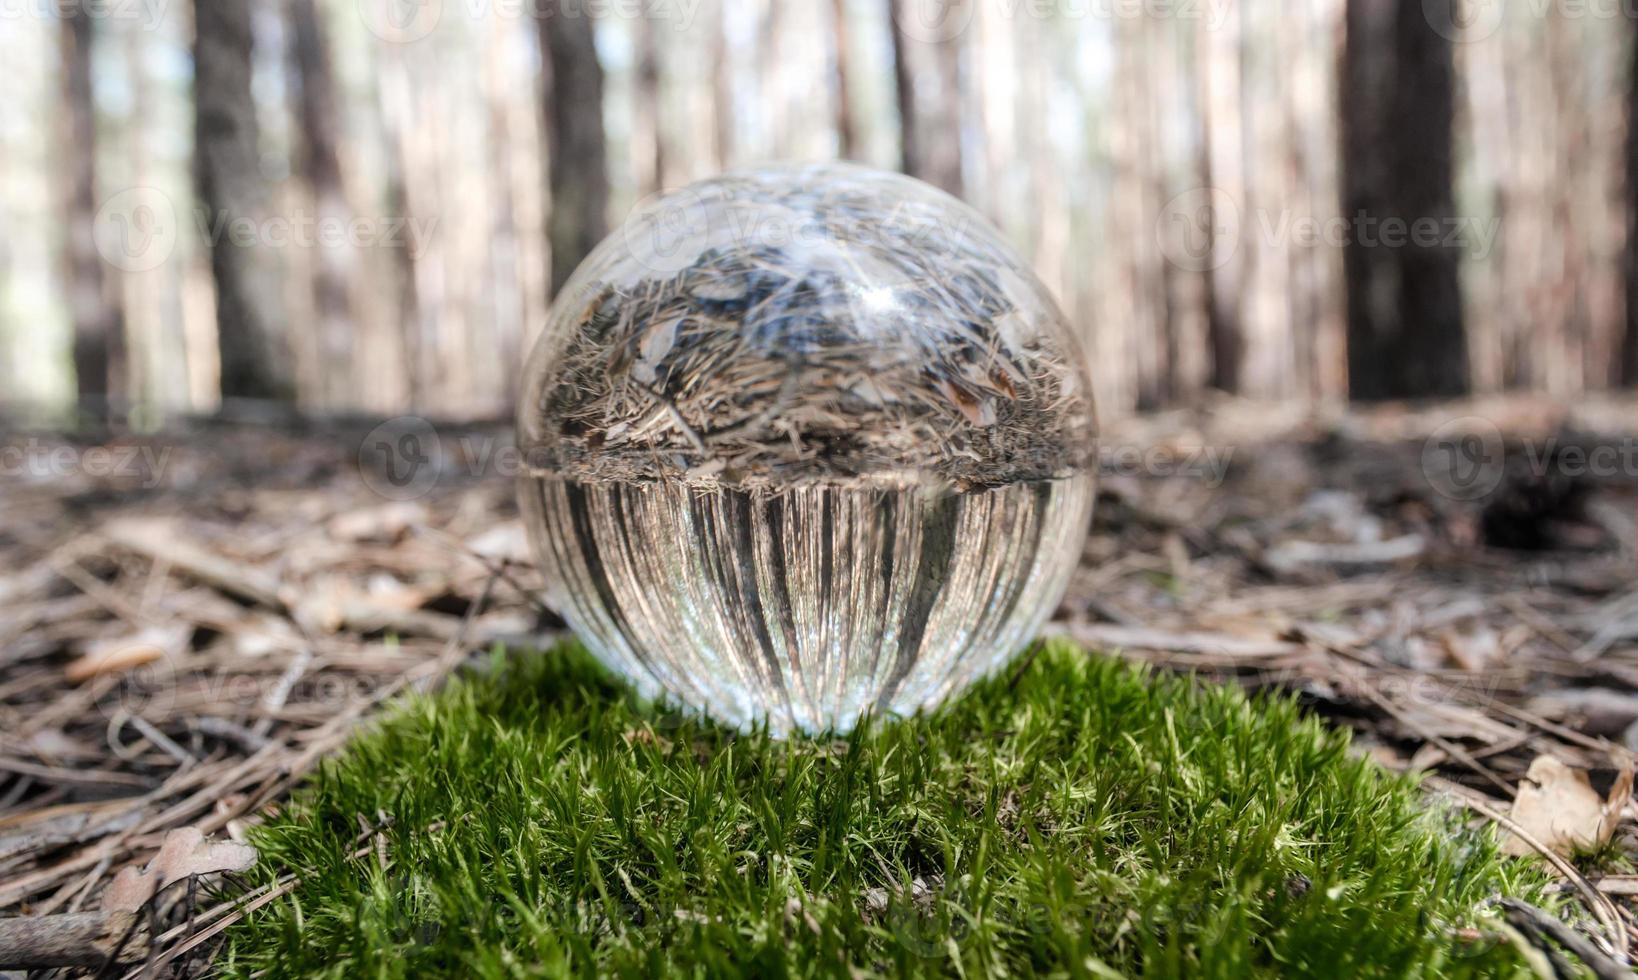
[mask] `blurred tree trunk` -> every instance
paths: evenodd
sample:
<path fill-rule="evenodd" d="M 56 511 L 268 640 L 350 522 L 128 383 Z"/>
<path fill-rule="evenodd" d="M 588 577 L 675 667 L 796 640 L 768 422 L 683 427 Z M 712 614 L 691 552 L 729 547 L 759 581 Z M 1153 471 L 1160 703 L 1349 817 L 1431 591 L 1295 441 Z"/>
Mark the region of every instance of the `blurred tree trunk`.
<path fill-rule="evenodd" d="M 852 106 L 852 89 L 849 58 L 849 36 L 847 26 L 846 6 L 847 0 L 832 0 L 832 21 L 834 33 L 834 91 L 835 121 L 838 143 L 838 154 L 843 159 L 856 159 L 858 155 L 858 129 Z"/>
<path fill-rule="evenodd" d="M 263 246 L 234 235 L 248 223 L 259 234 L 267 199 L 267 185 L 259 171 L 258 132 L 252 91 L 252 45 L 250 0 L 198 0 L 195 4 L 194 76 L 196 177 L 211 247 L 221 362 L 221 384 L 223 397 L 291 400 L 294 391 L 292 357 L 280 324 L 280 293 L 277 272 Z"/>
<path fill-rule="evenodd" d="M 1468 390 L 1468 364 L 1458 279 L 1459 249 L 1448 245 L 1384 244 L 1383 237 L 1388 227 L 1414 228 L 1418 221 L 1436 220 L 1441 242 L 1454 218 L 1452 137 L 1454 76 L 1451 42 L 1430 25 L 1453 23 L 1452 0 L 1348 0 L 1342 68 L 1343 217 L 1352 223 L 1344 252 L 1350 397 L 1361 400 L 1460 395 Z"/>
<path fill-rule="evenodd" d="M 633 27 L 636 55 L 632 147 L 639 193 L 645 195 L 666 187 L 663 134 L 660 122 L 661 106 L 660 72 L 653 25 L 645 15 L 634 20 Z"/>
<path fill-rule="evenodd" d="M 288 11 L 290 76 L 297 125 L 295 175 L 305 182 L 320 227 L 345 227 L 352 218 L 341 167 L 339 149 L 340 115 L 328 41 L 314 0 L 290 0 Z M 349 371 L 355 357 L 354 313 L 349 288 L 356 271 L 350 247 L 345 241 L 326 243 L 322 238 L 309 248 L 314 329 L 321 358 L 320 373 L 326 402 L 333 406 L 359 402 Z"/>
<path fill-rule="evenodd" d="M 1638 387 L 1638 30 L 1631 39 L 1632 53 L 1628 67 L 1627 122 L 1625 161 L 1626 238 L 1624 260 L 1625 324 L 1619 382 L 1626 387 Z M 1632 22 L 1638 28 L 1638 16 Z"/>
<path fill-rule="evenodd" d="M 1221 197 L 1243 211 L 1247 199 L 1242 174 L 1243 162 L 1241 100 L 1239 8 L 1232 5 L 1223 24 L 1214 26 L 1202 18 L 1195 36 L 1200 69 L 1199 99 L 1201 124 L 1200 168 L 1202 185 L 1210 191 L 1213 206 Z M 1224 392 L 1239 393 L 1245 344 L 1241 320 L 1243 281 L 1238 237 L 1212 235 L 1207 246 L 1213 250 L 1204 268 L 1204 300 L 1207 336 L 1211 353 L 1210 386 Z"/>
<path fill-rule="evenodd" d="M 716 0 L 717 16 L 712 25 L 710 78 L 712 110 L 712 140 L 717 169 L 726 169 L 736 160 L 735 145 L 735 125 L 730 61 L 732 54 L 728 43 L 727 0 Z"/>
<path fill-rule="evenodd" d="M 73 354 L 80 409 L 105 418 L 111 408 L 111 400 L 124 395 L 125 363 L 124 324 L 120 308 L 108 289 L 94 238 L 96 213 L 96 125 L 92 86 L 91 53 L 93 18 L 82 4 L 66 9 L 60 22 L 61 92 L 66 150 L 62 157 L 69 177 L 65 219 L 67 300 L 74 333 Z"/>
<path fill-rule="evenodd" d="M 431 407 L 425 400 L 433 388 L 428 365 L 434 349 L 428 324 L 437 303 L 421 296 L 422 277 L 416 252 L 408 247 L 389 248 L 384 278 L 396 305 L 391 326 L 396 344 L 397 373 L 407 381 L 402 404 L 417 411 Z M 386 148 L 382 158 L 385 205 L 389 213 L 413 222 L 419 216 L 411 198 L 410 175 L 413 150 L 409 120 L 413 115 L 414 100 L 403 46 L 389 44 L 380 54 L 375 74 L 377 106 Z"/>
<path fill-rule="evenodd" d="M 604 78 L 594 45 L 594 22 L 584 6 L 567 10 L 556 0 L 547 0 L 539 20 L 540 46 L 546 75 L 545 120 L 550 195 L 548 230 L 551 253 L 551 286 L 554 297 L 579 264 L 607 233 L 608 176 L 602 111 Z"/>
<path fill-rule="evenodd" d="M 901 169 L 906 173 L 941 188 L 958 197 L 962 196 L 961 139 L 960 31 L 948 29 L 948 18 L 963 17 L 968 0 L 940 0 L 937 14 L 925 0 L 888 0 L 892 32 L 893 57 L 901 135 Z M 924 71 L 935 80 L 933 85 L 920 84 Z"/>

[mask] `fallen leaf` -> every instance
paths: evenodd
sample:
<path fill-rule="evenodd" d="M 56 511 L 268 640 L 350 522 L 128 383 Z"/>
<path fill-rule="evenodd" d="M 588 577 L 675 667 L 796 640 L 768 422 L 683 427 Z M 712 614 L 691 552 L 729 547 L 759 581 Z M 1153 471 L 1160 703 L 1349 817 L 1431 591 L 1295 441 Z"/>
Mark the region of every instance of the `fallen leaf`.
<path fill-rule="evenodd" d="M 67 665 L 65 675 L 71 683 L 80 684 L 100 676 L 122 673 L 179 653 L 186 644 L 193 630 L 187 626 L 150 627 L 133 634 L 100 641 L 91 645 L 82 656 Z"/>
<path fill-rule="evenodd" d="M 182 828 L 168 832 L 160 850 L 144 871 L 128 866 L 116 876 L 104 896 L 104 910 L 136 912 L 142 908 L 162 889 L 175 882 L 191 876 L 230 871 L 246 871 L 255 863 L 259 854 L 254 847 L 243 843 L 207 841 L 197 828 Z"/>
<path fill-rule="evenodd" d="M 1537 840 L 1561 856 L 1568 856 L 1576 849 L 1596 846 L 1608 842 L 1621 818 L 1632 791 L 1634 770 L 1627 766 L 1618 776 L 1607 799 L 1601 798 L 1591 786 L 1586 771 L 1574 769 L 1552 756 L 1540 755 L 1532 762 L 1512 806 L 1511 818 Z M 1518 835 L 1509 834 L 1503 845 L 1503 852 L 1514 855 L 1528 855 L 1535 850 Z"/>

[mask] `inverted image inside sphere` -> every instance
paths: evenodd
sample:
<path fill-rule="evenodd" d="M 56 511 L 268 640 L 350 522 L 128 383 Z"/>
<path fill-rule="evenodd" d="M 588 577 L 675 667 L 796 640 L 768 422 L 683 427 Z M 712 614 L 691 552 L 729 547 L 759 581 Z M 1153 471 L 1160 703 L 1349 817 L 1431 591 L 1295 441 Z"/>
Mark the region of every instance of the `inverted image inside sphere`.
<path fill-rule="evenodd" d="M 666 694 L 735 724 L 765 723 L 777 731 L 847 729 L 869 710 L 904 713 L 935 702 L 1003 662 L 1031 638 L 1060 596 L 1079 553 L 1092 501 L 1096 429 L 1086 367 L 1073 332 L 1039 281 L 973 210 L 919 181 L 848 165 L 770 168 L 720 177 L 663 197 L 641 209 L 587 259 L 560 295 L 526 373 L 518 430 L 529 468 L 521 491 L 552 601 L 603 659 L 647 691 Z"/>

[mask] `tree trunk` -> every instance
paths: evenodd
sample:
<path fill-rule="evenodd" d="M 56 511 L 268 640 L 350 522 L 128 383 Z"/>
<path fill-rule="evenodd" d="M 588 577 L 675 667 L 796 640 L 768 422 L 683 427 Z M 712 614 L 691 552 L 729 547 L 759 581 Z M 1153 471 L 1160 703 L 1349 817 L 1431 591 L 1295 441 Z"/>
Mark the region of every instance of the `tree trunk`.
<path fill-rule="evenodd" d="M 639 17 L 632 23 L 637 58 L 634 82 L 634 106 L 632 132 L 632 153 L 636 169 L 636 183 L 640 194 L 649 194 L 666 187 L 663 131 L 661 123 L 660 70 L 653 25 L 647 17 Z"/>
<path fill-rule="evenodd" d="M 1638 35 L 1632 38 L 1632 52 L 1628 79 L 1625 166 L 1626 239 L 1624 259 L 1625 324 L 1619 381 L 1625 387 L 1638 388 Z M 1634 18 L 1634 24 L 1638 27 L 1638 18 Z"/>
<path fill-rule="evenodd" d="M 716 17 L 711 26 L 710 48 L 711 52 L 710 78 L 712 111 L 712 140 L 717 170 L 728 169 L 737 159 L 735 144 L 735 115 L 733 98 L 731 52 L 728 40 L 728 16 L 726 0 L 718 0 Z"/>
<path fill-rule="evenodd" d="M 1351 225 L 1343 253 L 1347 292 L 1349 386 L 1351 397 L 1362 400 L 1463 395 L 1469 388 L 1469 375 L 1458 276 L 1461 249 L 1444 243 L 1454 220 L 1452 181 L 1453 64 L 1450 40 L 1430 25 L 1453 24 L 1451 0 L 1348 0 L 1342 67 L 1343 216 Z M 1432 244 L 1419 245 L 1410 236 L 1419 225 L 1437 228 Z"/>
<path fill-rule="evenodd" d="M 594 45 L 594 23 L 586 7 L 565 7 L 556 0 L 547 0 L 539 22 L 540 46 L 546 71 L 545 114 L 550 196 L 548 231 L 551 250 L 551 286 L 554 297 L 584 257 L 600 242 L 607 232 L 608 181 L 603 116 L 603 74 Z"/>
<path fill-rule="evenodd" d="M 328 44 L 314 0 L 289 0 L 291 82 L 297 89 L 293 99 L 297 120 L 295 174 L 305 181 L 320 227 L 345 227 L 352 217 L 341 168 L 338 147 L 341 127 L 335 82 Z M 322 362 L 321 374 L 326 402 L 332 406 L 358 407 L 363 402 L 353 382 L 351 368 L 355 358 L 355 326 L 349 285 L 357 270 L 350 247 L 345 241 L 329 242 L 321 239 L 310 247 L 313 325 Z"/>
<path fill-rule="evenodd" d="M 94 18 L 82 4 L 65 10 L 60 25 L 63 113 L 66 149 L 62 156 L 68 179 L 65 222 L 65 275 L 68 304 L 73 328 L 73 355 L 80 409 L 104 419 L 111 408 L 111 400 L 124 394 L 125 361 L 124 324 L 119 305 L 108 291 L 94 238 L 96 214 L 96 128 L 92 86 L 91 45 Z"/>
<path fill-rule="evenodd" d="M 901 170 L 959 197 L 963 192 L 961 161 L 961 127 L 960 44 L 961 31 L 948 28 L 949 20 L 970 13 L 964 6 L 971 0 L 943 0 L 938 17 L 919 0 L 889 0 L 894 66 L 901 134 Z M 924 70 L 937 81 L 929 87 L 918 84 Z"/>
<path fill-rule="evenodd" d="M 852 107 L 852 90 L 849 59 L 849 33 L 847 27 L 846 0 L 832 0 L 834 40 L 834 104 L 839 156 L 844 159 L 856 159 L 858 154 L 858 138 L 857 125 Z"/>
<path fill-rule="evenodd" d="M 1237 5 L 1225 8 L 1228 14 L 1222 25 L 1210 25 L 1203 19 L 1195 35 L 1200 71 L 1199 99 L 1202 136 L 1199 154 L 1202 186 L 1212 192 L 1214 205 L 1220 196 L 1243 211 L 1247 199 L 1241 173 L 1243 157 L 1242 137 L 1243 123 L 1240 112 L 1240 11 Z M 1211 354 L 1210 386 L 1228 393 L 1240 392 L 1244 345 L 1241 312 L 1243 281 L 1238 237 L 1212 235 L 1209 246 L 1213 251 L 1203 269 L 1206 328 Z"/>
<path fill-rule="evenodd" d="M 221 360 L 221 385 L 224 398 L 291 400 L 294 394 L 292 357 L 281 323 L 277 269 L 259 238 L 269 189 L 259 170 L 258 131 L 251 88 L 252 52 L 250 0 L 197 0 L 195 7 L 195 159 L 197 183 L 211 249 Z"/>

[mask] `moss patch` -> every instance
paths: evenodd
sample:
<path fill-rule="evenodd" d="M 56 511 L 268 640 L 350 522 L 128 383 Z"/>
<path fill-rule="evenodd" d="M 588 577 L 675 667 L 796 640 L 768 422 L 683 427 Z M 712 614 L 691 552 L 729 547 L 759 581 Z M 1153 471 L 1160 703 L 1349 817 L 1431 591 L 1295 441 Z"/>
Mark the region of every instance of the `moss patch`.
<path fill-rule="evenodd" d="M 724 730 L 639 701 L 576 649 L 496 660 L 492 671 L 409 706 L 352 747 L 255 836 L 265 855 L 259 873 L 310 868 L 299 888 L 236 925 L 218 965 L 231 975 L 427 976 L 605 975 L 977 975 L 1507 975 L 1523 967 L 1510 945 L 1492 938 L 1481 906 L 1497 893 L 1540 900 L 1543 880 L 1526 865 L 1497 857 L 1492 841 L 1428 810 L 1412 784 L 1346 753 L 1347 736 L 1301 716 L 1293 703 L 1152 673 L 1054 644 L 1017 676 L 993 679 L 932 716 L 876 725 L 845 740 L 778 742 Z M 359 819 L 382 829 L 387 868 Z"/>

